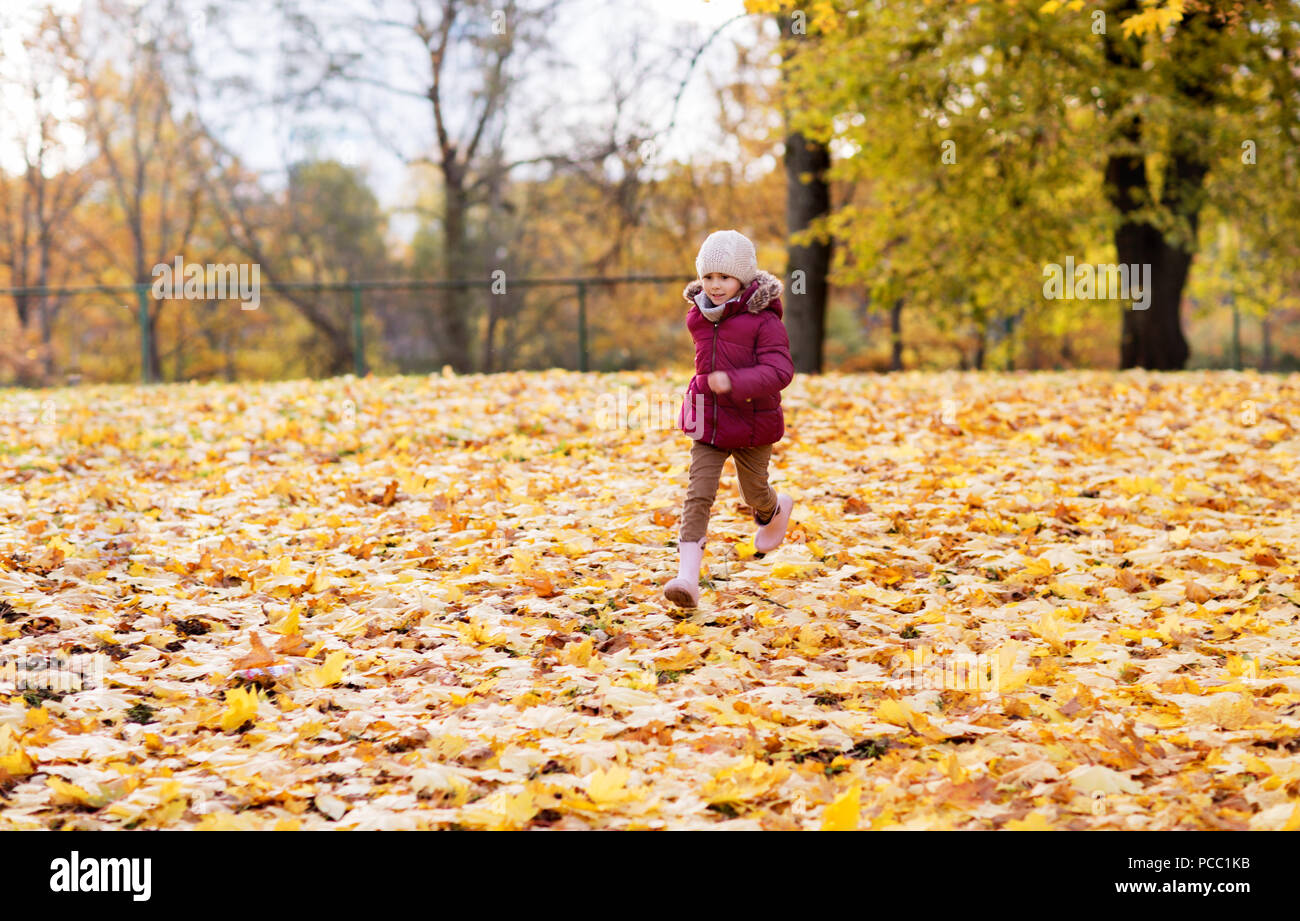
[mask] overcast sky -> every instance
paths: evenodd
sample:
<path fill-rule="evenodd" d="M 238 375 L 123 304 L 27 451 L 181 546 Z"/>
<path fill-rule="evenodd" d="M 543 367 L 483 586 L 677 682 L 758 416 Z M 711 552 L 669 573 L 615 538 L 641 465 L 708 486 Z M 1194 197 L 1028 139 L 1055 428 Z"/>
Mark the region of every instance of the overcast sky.
<path fill-rule="evenodd" d="M 544 88 L 566 99 L 561 112 L 565 124 L 581 123 L 587 117 L 598 118 L 605 97 L 607 54 L 625 46 L 621 39 L 639 30 L 644 37 L 641 46 L 647 60 L 661 60 L 664 48 L 694 46 L 722 23 L 744 12 L 743 0 L 571 0 L 563 21 L 551 34 L 565 58 L 579 68 L 582 76 Z M 410 201 L 411 180 L 400 159 L 376 142 L 363 120 L 322 113 L 294 126 L 268 112 L 254 114 L 244 111 L 232 118 L 228 112 L 214 116 L 227 142 L 253 169 L 273 171 L 282 166 L 286 153 L 302 153 L 311 145 L 322 155 L 338 157 L 362 167 L 383 203 L 390 207 Z M 0 163 L 12 172 L 17 166 L 12 134 L 23 125 L 25 105 L 4 73 L 22 59 L 13 23 L 39 5 L 39 0 L 0 0 L 0 110 Z M 686 87 L 672 134 L 660 148 L 659 157 L 687 157 L 698 151 L 707 132 L 697 130 L 715 113 L 707 76 L 698 66 Z M 431 106 L 418 100 L 376 95 L 376 114 L 410 155 L 433 139 Z M 655 128 L 668 125 L 672 100 L 690 55 L 682 53 L 677 73 L 667 74 L 659 83 L 644 86 L 636 107 Z M 743 21 L 731 24 L 700 64 L 724 80 L 731 65 L 728 39 L 752 39 L 755 26 Z M 279 56 L 271 52 L 259 58 L 259 73 L 249 73 L 247 61 L 222 58 L 222 44 L 212 41 L 207 64 L 214 72 L 234 67 L 262 81 L 274 81 Z M 277 36 L 241 30 L 271 49 L 279 42 Z M 411 233 L 410 221 L 401 221 L 393 228 L 401 238 Z M 64 9 L 76 9 L 79 0 L 55 0 Z M 515 157 L 537 152 L 515 149 Z"/>

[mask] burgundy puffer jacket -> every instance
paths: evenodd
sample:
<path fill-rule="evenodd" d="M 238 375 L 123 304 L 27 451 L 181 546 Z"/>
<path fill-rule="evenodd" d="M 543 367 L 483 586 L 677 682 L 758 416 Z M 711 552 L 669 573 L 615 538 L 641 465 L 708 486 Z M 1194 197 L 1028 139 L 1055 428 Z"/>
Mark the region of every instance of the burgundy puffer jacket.
<path fill-rule="evenodd" d="M 784 436 L 784 422 L 780 393 L 792 380 L 794 372 L 786 329 L 783 324 L 782 281 L 769 273 L 761 270 L 752 282 L 725 305 L 725 311 L 717 323 L 709 320 L 700 312 L 700 305 L 713 306 L 698 279 L 692 282 L 683 290 L 684 299 L 691 304 L 686 323 L 695 342 L 695 374 L 689 384 L 679 414 L 679 428 L 696 440 L 727 449 L 774 444 Z M 718 369 L 726 372 L 733 388 L 725 394 L 711 392 L 706 377 Z"/>

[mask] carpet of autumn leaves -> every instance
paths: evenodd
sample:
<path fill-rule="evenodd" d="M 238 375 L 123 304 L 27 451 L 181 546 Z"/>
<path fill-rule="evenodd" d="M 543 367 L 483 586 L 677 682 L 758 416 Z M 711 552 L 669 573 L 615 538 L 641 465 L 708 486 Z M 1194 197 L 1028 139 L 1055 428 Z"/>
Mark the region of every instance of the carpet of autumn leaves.
<path fill-rule="evenodd" d="M 1300 827 L 1300 590 L 1296 583 L 1297 378 L 1214 372 L 798 376 L 784 394 L 788 433 L 773 454 L 774 485 L 796 497 L 795 526 L 781 549 L 758 560 L 729 460 L 712 517 L 701 607 L 679 613 L 659 593 L 673 573 L 690 438 L 670 428 L 685 375 L 544 373 L 65 389 L 0 396 L 0 400 L 0 828 L 642 828 L 1279 829 Z M 620 388 L 670 404 L 659 425 L 626 427 L 602 410 Z"/>

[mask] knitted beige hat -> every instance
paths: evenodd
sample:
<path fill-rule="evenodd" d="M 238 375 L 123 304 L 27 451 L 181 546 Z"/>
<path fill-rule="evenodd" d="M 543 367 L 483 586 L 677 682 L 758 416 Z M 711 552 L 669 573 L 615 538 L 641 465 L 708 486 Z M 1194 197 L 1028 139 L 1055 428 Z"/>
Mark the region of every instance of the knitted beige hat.
<path fill-rule="evenodd" d="M 710 234 L 702 245 L 696 260 L 696 269 L 700 279 L 711 272 L 716 272 L 737 278 L 744 287 L 749 285 L 758 273 L 755 247 L 749 239 L 735 230 L 720 230 Z"/>

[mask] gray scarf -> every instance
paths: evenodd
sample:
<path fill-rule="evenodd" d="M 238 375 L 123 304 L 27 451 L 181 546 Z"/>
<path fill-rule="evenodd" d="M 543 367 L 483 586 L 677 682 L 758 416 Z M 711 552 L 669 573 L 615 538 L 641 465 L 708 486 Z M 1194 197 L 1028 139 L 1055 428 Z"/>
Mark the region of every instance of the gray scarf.
<path fill-rule="evenodd" d="M 727 305 L 730 301 L 725 302 L 721 305 L 713 306 L 706 292 L 701 291 L 697 294 L 696 301 L 697 306 L 702 314 L 711 322 L 716 322 L 720 320 L 726 309 Z"/>

